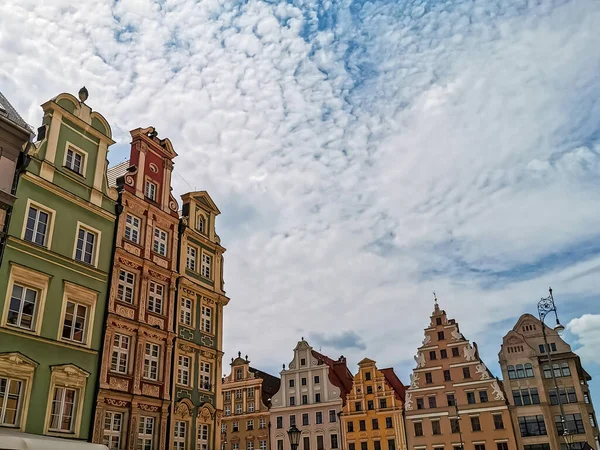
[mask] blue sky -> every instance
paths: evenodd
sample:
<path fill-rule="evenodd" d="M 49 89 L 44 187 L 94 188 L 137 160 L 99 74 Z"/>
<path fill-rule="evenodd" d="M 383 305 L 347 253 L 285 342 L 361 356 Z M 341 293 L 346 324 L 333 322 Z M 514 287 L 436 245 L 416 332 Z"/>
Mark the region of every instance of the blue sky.
<path fill-rule="evenodd" d="M 353 371 L 365 355 L 395 369 L 406 383 L 433 304 L 432 290 L 469 339 L 476 341 L 488 366 L 498 373 L 496 364 L 501 338 L 523 312 L 535 312 L 536 303 L 552 284 L 568 341 L 581 353 L 585 366 L 596 379 L 592 392 L 600 393 L 600 368 L 595 350 L 600 342 L 600 311 L 596 286 L 600 267 L 600 177 L 600 36 L 597 32 L 600 12 L 596 1 L 452 0 L 448 1 L 268 0 L 96 0 L 70 1 L 7 0 L 0 4 L 0 89 L 34 127 L 41 122 L 41 103 L 63 91 L 75 93 L 85 84 L 90 92 L 88 103 L 110 121 L 116 141 L 109 158 L 114 164 L 127 158 L 128 129 L 150 126 L 171 139 L 179 155 L 175 162 L 174 191 L 178 195 L 191 189 L 207 189 L 222 210 L 217 229 L 226 248 L 225 282 L 232 303 L 227 307 L 225 344 L 226 358 L 241 350 L 257 366 L 274 372 L 291 358 L 291 352 L 301 335 L 330 356 L 346 355 Z"/>

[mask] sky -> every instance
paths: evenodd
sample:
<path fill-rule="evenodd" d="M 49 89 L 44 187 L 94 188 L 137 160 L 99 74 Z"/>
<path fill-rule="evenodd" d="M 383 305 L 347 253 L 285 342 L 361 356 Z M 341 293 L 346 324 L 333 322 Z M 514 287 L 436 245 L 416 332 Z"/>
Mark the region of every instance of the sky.
<path fill-rule="evenodd" d="M 497 376 L 501 340 L 523 312 L 536 313 L 536 303 L 552 286 L 566 338 L 595 379 L 591 392 L 600 398 L 600 311 L 597 280 L 600 274 L 600 33 L 600 9 L 596 0 L 459 0 L 437 1 L 352 0 L 79 0 L 3 0 L 0 5 L 0 90 L 35 128 L 41 124 L 40 104 L 62 92 L 76 93 L 84 84 L 89 92 L 88 105 L 108 118 L 116 142 L 108 159 L 113 165 L 128 158 L 129 129 L 151 126 L 177 150 L 173 191 L 178 196 L 190 190 L 207 190 L 221 211 L 216 227 L 225 248 L 225 288 L 231 300 L 225 311 L 225 361 L 241 350 L 257 368 L 276 373 L 291 360 L 293 348 L 301 337 L 330 357 L 346 356 L 352 372 L 366 355 L 383 367 L 393 367 L 406 384 L 437 294 L 441 307 L 460 323 L 462 334 L 479 345 L 481 357 Z"/>

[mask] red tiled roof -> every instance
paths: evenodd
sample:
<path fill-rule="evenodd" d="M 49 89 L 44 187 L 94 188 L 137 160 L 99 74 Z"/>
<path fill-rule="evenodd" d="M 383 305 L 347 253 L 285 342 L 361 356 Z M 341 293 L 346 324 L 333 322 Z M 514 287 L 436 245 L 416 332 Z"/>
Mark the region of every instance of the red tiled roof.
<path fill-rule="evenodd" d="M 383 374 L 387 382 L 394 390 L 396 394 L 396 398 L 401 399 L 404 403 L 405 397 L 406 388 L 400 380 L 395 373 L 393 368 L 379 369 Z"/>
<path fill-rule="evenodd" d="M 343 356 L 337 361 L 335 361 L 328 357 L 312 349 L 313 356 L 318 360 L 320 364 L 326 364 L 330 367 L 329 374 L 329 380 L 341 390 L 341 395 L 344 405 L 345 403 L 347 394 L 352 390 L 353 376 L 347 367 L 346 360 Z"/>

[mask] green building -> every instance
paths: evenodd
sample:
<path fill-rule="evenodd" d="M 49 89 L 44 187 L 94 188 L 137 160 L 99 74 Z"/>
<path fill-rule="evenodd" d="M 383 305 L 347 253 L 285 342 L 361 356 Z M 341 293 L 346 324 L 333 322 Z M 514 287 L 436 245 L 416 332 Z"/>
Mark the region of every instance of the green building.
<path fill-rule="evenodd" d="M 117 193 L 107 187 L 106 171 L 108 147 L 113 143 L 110 126 L 104 118 L 85 104 L 87 89 L 81 88 L 78 99 L 69 94 L 62 94 L 43 104 L 43 126 L 38 135 L 38 141 L 30 152 L 31 160 L 18 185 L 0 275 L 0 427 L 13 427 L 24 432 L 88 440 L 100 361 L 105 308 L 112 254 Z"/>

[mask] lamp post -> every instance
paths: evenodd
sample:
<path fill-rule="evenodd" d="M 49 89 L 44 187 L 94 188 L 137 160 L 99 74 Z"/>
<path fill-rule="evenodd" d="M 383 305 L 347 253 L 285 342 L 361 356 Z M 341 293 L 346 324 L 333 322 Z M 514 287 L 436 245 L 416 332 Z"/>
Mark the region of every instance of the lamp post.
<path fill-rule="evenodd" d="M 555 316 L 556 322 L 554 330 L 560 333 L 564 330 L 564 326 L 560 322 L 558 318 L 556 305 L 554 301 L 552 288 L 550 286 L 549 291 L 549 296 L 541 298 L 537 305 L 538 312 L 540 320 L 542 323 L 542 331 L 544 343 L 549 365 L 560 411 L 561 421 L 563 428 L 563 436 L 568 450 L 570 450 L 573 437 L 567 426 L 566 419 L 556 377 L 554 371 L 551 353 L 551 349 L 548 343 L 545 329 L 546 327 L 544 321 L 547 315 L 553 312 Z"/>
<path fill-rule="evenodd" d="M 454 408 L 455 408 L 458 427 L 459 436 L 460 440 L 460 450 L 464 450 L 463 440 L 462 435 L 462 433 L 460 425 L 460 421 L 461 419 L 456 400 L 454 402 Z"/>
<path fill-rule="evenodd" d="M 287 431 L 291 447 L 291 450 L 297 450 L 301 433 L 301 431 L 294 425 Z"/>

